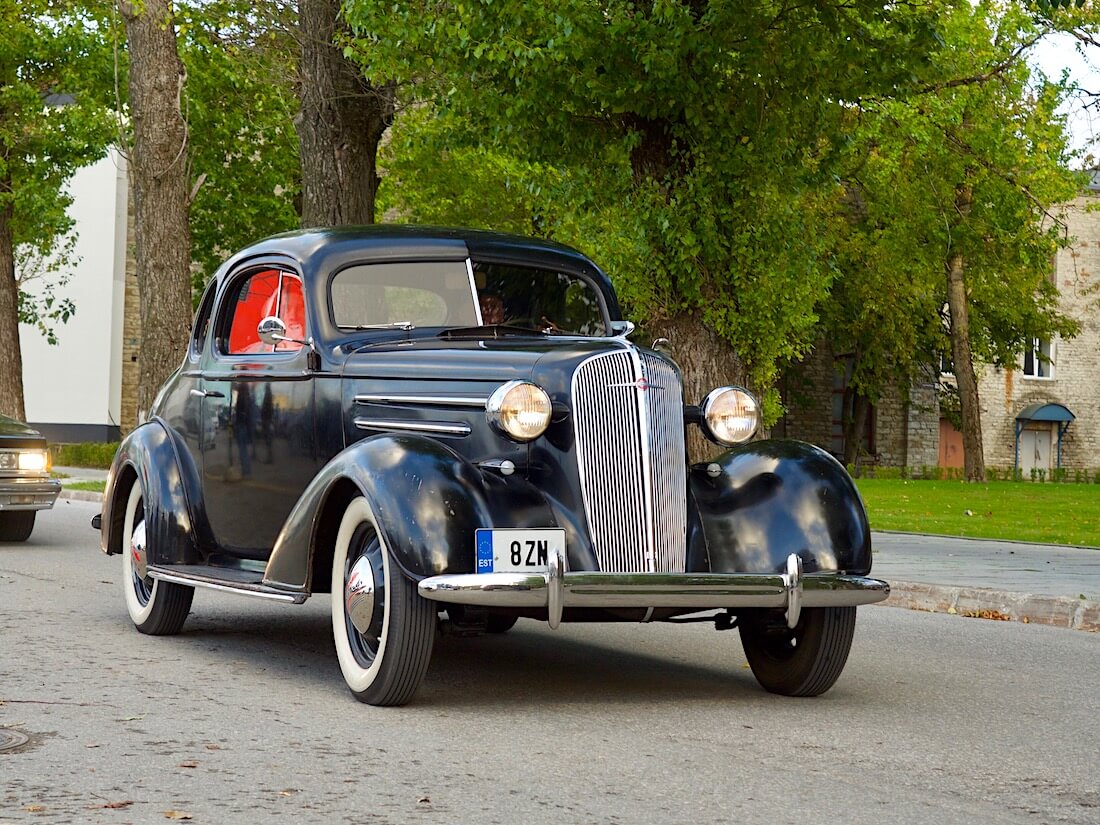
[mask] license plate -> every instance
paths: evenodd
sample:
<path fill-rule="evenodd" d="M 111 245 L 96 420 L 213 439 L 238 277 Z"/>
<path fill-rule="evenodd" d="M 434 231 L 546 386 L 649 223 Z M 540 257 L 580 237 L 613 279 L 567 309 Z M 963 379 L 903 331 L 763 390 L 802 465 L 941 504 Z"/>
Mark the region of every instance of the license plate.
<path fill-rule="evenodd" d="M 548 558 L 558 552 L 565 553 L 565 531 L 561 529 L 483 529 L 476 529 L 476 544 L 477 552 L 476 573 L 513 572 L 546 572 L 548 568 Z"/>

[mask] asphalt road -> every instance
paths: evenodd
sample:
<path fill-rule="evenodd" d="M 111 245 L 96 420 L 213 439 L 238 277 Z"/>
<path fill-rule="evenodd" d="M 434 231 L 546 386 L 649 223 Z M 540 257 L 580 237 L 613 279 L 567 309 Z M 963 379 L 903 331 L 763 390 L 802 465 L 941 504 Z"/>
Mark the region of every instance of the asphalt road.
<path fill-rule="evenodd" d="M 183 635 L 171 638 L 142 637 L 128 623 L 118 583 L 120 560 L 101 556 L 88 522 L 96 505 L 61 501 L 25 545 L 0 544 L 0 728 L 23 731 L 29 743 L 0 753 L 0 823 L 157 823 L 188 815 L 194 823 L 248 823 L 289 816 L 306 823 L 809 823 L 1100 823 L 1100 635 L 875 607 L 861 609 L 853 655 L 836 688 L 819 699 L 790 700 L 762 693 L 747 669 L 736 633 L 717 633 L 707 626 L 569 625 L 556 632 L 526 620 L 505 637 L 439 638 L 428 678 L 410 707 L 378 710 L 354 702 L 343 686 L 330 637 L 327 597 L 294 608 L 199 591 Z"/>

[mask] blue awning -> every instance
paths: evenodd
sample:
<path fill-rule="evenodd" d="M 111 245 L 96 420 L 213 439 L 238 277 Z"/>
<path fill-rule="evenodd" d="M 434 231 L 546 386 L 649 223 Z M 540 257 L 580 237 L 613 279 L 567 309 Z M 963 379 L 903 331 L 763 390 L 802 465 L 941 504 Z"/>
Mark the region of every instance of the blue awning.
<path fill-rule="evenodd" d="M 1054 403 L 1034 403 L 1024 408 L 1016 417 L 1016 421 L 1071 422 L 1075 420 L 1074 414 L 1062 404 Z"/>

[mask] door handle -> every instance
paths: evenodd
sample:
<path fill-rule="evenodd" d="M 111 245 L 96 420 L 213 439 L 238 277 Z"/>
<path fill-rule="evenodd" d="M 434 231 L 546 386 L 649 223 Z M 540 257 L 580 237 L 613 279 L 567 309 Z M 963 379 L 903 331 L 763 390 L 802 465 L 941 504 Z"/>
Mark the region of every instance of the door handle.
<path fill-rule="evenodd" d="M 191 396 L 202 398 L 225 398 L 224 393 L 217 391 L 211 391 L 192 388 L 188 391 Z"/>

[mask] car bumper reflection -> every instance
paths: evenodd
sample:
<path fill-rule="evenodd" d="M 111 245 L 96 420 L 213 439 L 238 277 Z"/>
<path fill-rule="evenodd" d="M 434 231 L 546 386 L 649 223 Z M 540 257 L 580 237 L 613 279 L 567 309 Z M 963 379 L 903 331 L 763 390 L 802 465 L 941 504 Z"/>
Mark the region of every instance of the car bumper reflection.
<path fill-rule="evenodd" d="M 0 477 L 0 510 L 38 510 L 52 508 L 61 490 L 61 483 L 55 480 L 38 478 L 26 479 L 7 477 Z"/>

